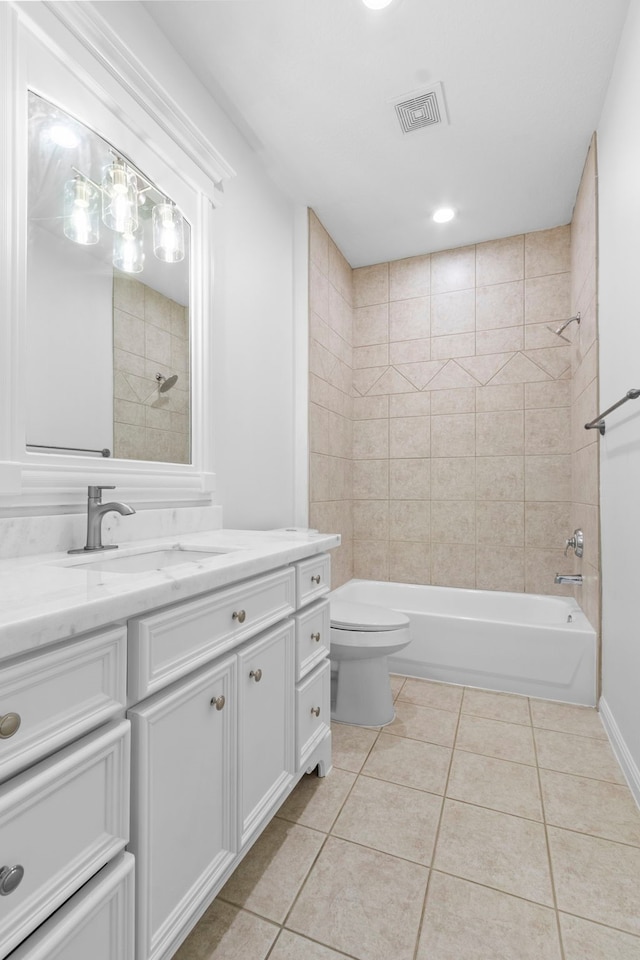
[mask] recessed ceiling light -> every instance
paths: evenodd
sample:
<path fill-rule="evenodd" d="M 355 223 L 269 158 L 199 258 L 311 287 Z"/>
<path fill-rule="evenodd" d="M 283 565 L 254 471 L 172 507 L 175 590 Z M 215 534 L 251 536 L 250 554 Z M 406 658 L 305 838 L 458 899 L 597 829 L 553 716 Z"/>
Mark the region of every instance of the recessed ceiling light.
<path fill-rule="evenodd" d="M 381 9 L 389 5 L 393 0 L 361 0 L 366 6 L 371 9 Z"/>
<path fill-rule="evenodd" d="M 454 209 L 448 207 L 444 207 L 436 210 L 434 213 L 432 218 L 435 223 L 444 223 L 448 222 L 454 218 L 456 214 Z"/>

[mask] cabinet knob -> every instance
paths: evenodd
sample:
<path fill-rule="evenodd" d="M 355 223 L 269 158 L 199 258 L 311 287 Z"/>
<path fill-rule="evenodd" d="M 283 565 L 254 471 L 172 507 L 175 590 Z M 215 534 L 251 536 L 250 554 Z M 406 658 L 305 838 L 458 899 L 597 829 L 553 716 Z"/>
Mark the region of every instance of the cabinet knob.
<path fill-rule="evenodd" d="M 260 681 L 262 677 L 262 672 L 263 671 L 260 669 L 250 671 L 249 677 L 255 679 L 255 682 L 260 682 Z"/>
<path fill-rule="evenodd" d="M 24 866 L 17 864 L 12 866 L 4 866 L 0 868 L 0 896 L 5 896 L 11 894 L 19 885 L 24 875 Z"/>
<path fill-rule="evenodd" d="M 317 642 L 319 642 L 321 638 L 321 636 L 320 632 L 316 632 L 311 634 L 311 639 Z"/>
<path fill-rule="evenodd" d="M 234 611 L 232 615 L 232 620 L 236 620 L 240 623 L 244 623 L 246 617 L 246 613 L 243 609 L 238 611 Z"/>
<path fill-rule="evenodd" d="M 0 717 L 0 739 L 7 739 L 13 736 L 17 731 L 21 724 L 21 718 L 19 714 L 12 712 L 10 712 Z"/>
<path fill-rule="evenodd" d="M 316 584 L 320 584 L 321 578 L 322 577 L 319 574 L 311 576 L 311 582 Z"/>
<path fill-rule="evenodd" d="M 212 698 L 210 702 L 212 706 L 215 706 L 216 710 L 220 711 L 224 708 L 226 701 L 225 695 L 220 695 L 220 696 Z"/>
<path fill-rule="evenodd" d="M 320 708 L 319 706 L 317 707 L 312 707 L 310 713 L 311 711 L 311 714 L 317 717 L 319 717 L 320 713 Z"/>

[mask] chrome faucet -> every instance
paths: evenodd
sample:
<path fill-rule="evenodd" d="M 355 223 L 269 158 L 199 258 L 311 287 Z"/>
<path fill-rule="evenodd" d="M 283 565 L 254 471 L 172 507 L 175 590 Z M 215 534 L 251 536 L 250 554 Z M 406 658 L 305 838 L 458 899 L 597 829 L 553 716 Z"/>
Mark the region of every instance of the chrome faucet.
<path fill-rule="evenodd" d="M 88 486 L 87 531 L 87 538 L 86 545 L 82 548 L 71 549 L 68 553 L 79 553 L 89 551 L 98 551 L 118 548 L 116 544 L 102 545 L 102 521 L 105 514 L 112 511 L 116 512 L 124 516 L 135 514 L 136 510 L 127 504 L 115 501 L 102 504 L 102 491 L 106 489 L 115 489 L 115 486 Z"/>
<path fill-rule="evenodd" d="M 581 574 L 567 575 L 563 575 L 556 573 L 554 580 L 554 584 L 566 584 L 581 585 L 583 582 L 583 577 Z"/>

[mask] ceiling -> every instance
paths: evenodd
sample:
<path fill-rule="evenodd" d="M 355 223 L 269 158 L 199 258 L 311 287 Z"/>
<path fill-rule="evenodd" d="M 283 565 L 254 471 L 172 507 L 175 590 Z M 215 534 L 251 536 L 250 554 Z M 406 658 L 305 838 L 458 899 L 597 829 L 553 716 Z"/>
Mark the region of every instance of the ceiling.
<path fill-rule="evenodd" d="M 313 208 L 353 267 L 556 226 L 570 220 L 587 147 L 598 122 L 629 0 L 396 0 L 383 11 L 371 11 L 358 0 L 148 0 L 143 4 L 188 64 L 246 136 L 278 185 L 296 200 Z M 449 122 L 403 136 L 391 101 L 432 86 L 442 82 Z M 445 204 L 456 208 L 457 217 L 441 226 L 431 221 L 432 210 Z"/>

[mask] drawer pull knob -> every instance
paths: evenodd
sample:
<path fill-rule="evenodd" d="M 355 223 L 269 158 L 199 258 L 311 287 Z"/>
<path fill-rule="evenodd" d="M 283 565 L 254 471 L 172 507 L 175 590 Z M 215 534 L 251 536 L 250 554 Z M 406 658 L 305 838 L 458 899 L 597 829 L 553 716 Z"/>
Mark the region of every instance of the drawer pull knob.
<path fill-rule="evenodd" d="M 21 724 L 21 718 L 19 714 L 12 712 L 10 712 L 0 717 L 0 739 L 7 739 L 13 736 L 19 728 Z"/>
<path fill-rule="evenodd" d="M 311 576 L 311 582 L 316 584 L 320 584 L 321 578 L 322 577 L 319 574 Z"/>
<path fill-rule="evenodd" d="M 263 671 L 260 669 L 250 671 L 249 677 L 255 679 L 255 682 L 260 682 L 260 681 L 262 677 L 262 672 Z"/>
<path fill-rule="evenodd" d="M 317 717 L 319 717 L 320 713 L 320 708 L 319 706 L 317 707 L 312 707 L 310 713 L 311 711 L 311 714 Z"/>
<path fill-rule="evenodd" d="M 317 642 L 319 642 L 321 638 L 321 636 L 320 632 L 316 632 L 311 634 L 311 639 Z"/>
<path fill-rule="evenodd" d="M 215 706 L 216 710 L 220 711 L 224 708 L 226 701 L 225 695 L 220 695 L 220 696 L 212 698 L 210 702 L 212 706 Z"/>
<path fill-rule="evenodd" d="M 24 875 L 24 869 L 22 865 L 17 864 L 13 866 L 4 866 L 0 868 L 0 896 L 6 896 L 12 893 L 19 885 Z"/>
<path fill-rule="evenodd" d="M 238 611 L 234 611 L 232 615 L 232 619 L 237 621 L 242 624 L 246 618 L 246 614 L 245 610 L 240 610 Z"/>

